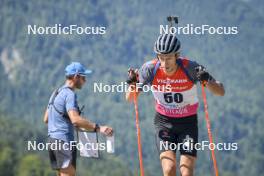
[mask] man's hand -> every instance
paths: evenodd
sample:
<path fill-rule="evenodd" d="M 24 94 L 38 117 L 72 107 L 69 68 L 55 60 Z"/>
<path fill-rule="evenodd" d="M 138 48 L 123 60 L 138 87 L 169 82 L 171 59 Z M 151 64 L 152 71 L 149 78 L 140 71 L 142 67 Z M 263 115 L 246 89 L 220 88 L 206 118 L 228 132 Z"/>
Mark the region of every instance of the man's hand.
<path fill-rule="evenodd" d="M 99 131 L 101 133 L 107 136 L 112 136 L 113 134 L 113 129 L 111 127 L 105 126 L 100 126 Z"/>
<path fill-rule="evenodd" d="M 212 80 L 212 76 L 206 71 L 205 67 L 201 66 L 198 66 L 194 69 L 196 70 L 196 74 L 198 79 L 201 83 L 206 83 L 211 80 Z"/>
<path fill-rule="evenodd" d="M 129 85 L 138 83 L 138 69 L 129 68 L 128 71 L 128 77 L 127 81 L 126 81 Z"/>

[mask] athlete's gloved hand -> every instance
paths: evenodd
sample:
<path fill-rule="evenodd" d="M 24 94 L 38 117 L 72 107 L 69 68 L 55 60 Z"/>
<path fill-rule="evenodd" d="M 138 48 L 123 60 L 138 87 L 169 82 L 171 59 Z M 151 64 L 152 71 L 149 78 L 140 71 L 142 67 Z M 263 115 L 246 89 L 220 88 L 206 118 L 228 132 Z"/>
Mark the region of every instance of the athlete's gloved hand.
<path fill-rule="evenodd" d="M 206 71 L 205 67 L 201 66 L 197 66 L 195 69 L 196 71 L 196 75 L 198 79 L 201 83 L 206 83 L 211 80 L 212 80 L 212 76 Z"/>
<path fill-rule="evenodd" d="M 129 68 L 128 71 L 128 77 L 126 82 L 130 85 L 131 84 L 135 84 L 139 82 L 138 77 L 138 70 L 137 69 Z"/>

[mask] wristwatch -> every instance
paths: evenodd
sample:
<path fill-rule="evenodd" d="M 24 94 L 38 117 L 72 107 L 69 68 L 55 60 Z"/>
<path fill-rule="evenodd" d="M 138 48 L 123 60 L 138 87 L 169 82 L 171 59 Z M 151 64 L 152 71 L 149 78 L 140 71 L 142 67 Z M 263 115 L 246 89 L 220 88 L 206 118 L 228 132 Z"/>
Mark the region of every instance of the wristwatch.
<path fill-rule="evenodd" d="M 100 128 L 100 126 L 96 123 L 95 125 L 94 132 L 97 132 Z"/>

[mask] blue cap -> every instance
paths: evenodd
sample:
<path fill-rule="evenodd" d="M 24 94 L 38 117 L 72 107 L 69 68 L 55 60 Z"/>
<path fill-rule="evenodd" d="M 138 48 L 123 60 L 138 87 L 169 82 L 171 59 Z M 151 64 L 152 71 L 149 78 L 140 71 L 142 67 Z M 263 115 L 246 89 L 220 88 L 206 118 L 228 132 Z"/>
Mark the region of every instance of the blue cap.
<path fill-rule="evenodd" d="M 87 75 L 92 73 L 92 71 L 88 69 L 86 69 L 83 65 L 78 62 L 73 62 L 65 68 L 65 75 L 68 76 L 74 75 L 77 74 L 83 76 L 87 76 Z"/>

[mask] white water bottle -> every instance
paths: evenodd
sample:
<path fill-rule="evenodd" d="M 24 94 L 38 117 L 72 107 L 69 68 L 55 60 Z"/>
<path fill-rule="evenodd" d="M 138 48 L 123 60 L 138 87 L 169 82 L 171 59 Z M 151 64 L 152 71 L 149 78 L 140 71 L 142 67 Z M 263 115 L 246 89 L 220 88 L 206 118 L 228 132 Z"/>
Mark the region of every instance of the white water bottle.
<path fill-rule="evenodd" d="M 106 139 L 107 152 L 110 153 L 114 153 L 114 136 L 113 135 L 111 136 L 107 136 Z"/>

